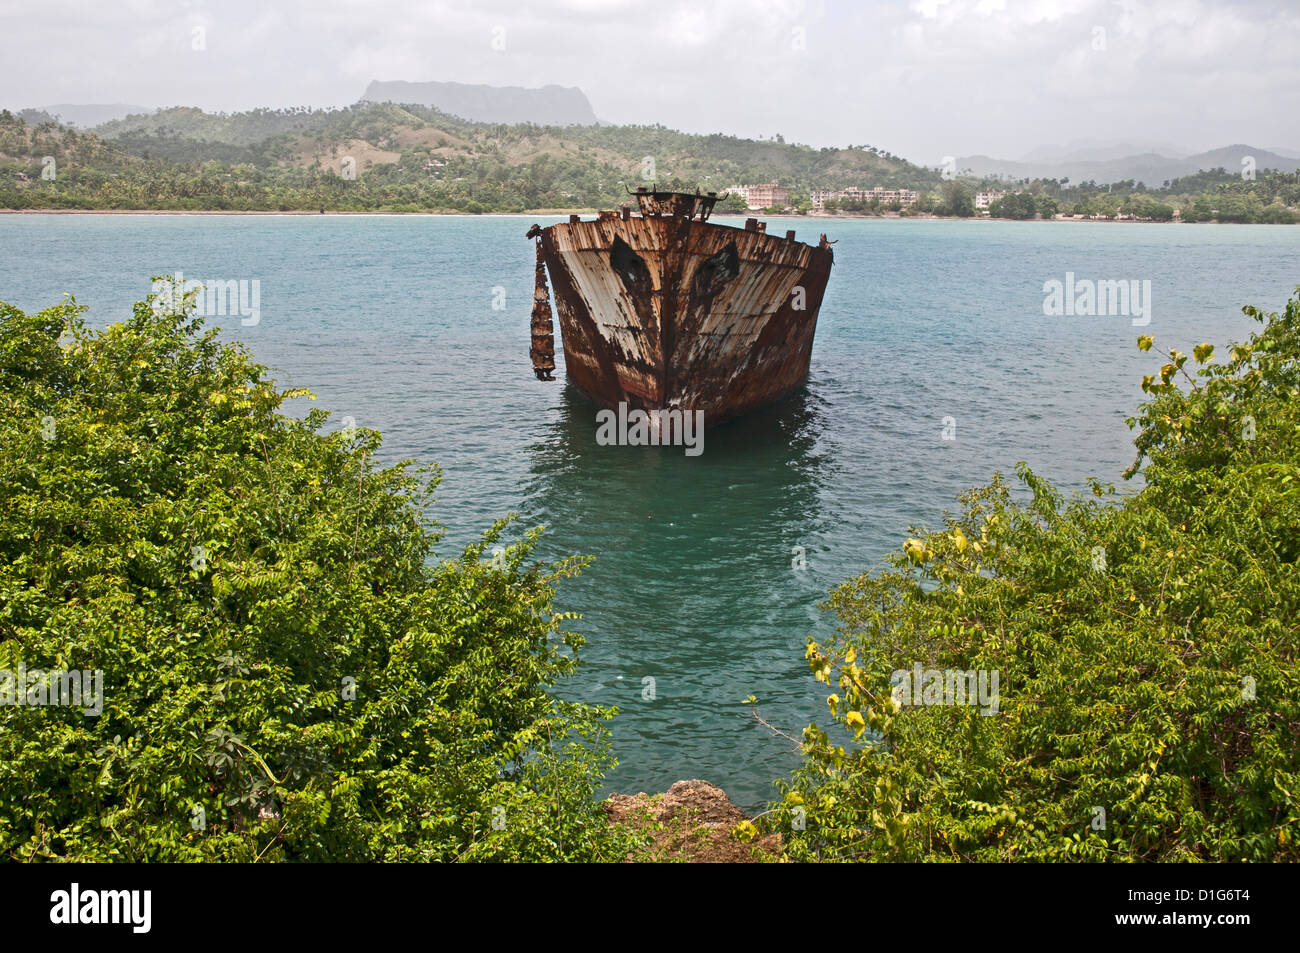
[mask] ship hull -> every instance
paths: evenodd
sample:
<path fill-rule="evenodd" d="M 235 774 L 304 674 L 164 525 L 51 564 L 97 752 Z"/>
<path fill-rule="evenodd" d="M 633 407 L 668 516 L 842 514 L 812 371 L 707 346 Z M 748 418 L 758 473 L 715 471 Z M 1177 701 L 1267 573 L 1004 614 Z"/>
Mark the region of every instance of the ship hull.
<path fill-rule="evenodd" d="M 541 249 L 555 294 L 567 374 L 576 387 L 600 406 L 612 408 L 623 402 L 634 409 L 704 411 L 704 426 L 711 426 L 784 397 L 807 379 L 817 318 L 834 256 L 828 244 L 813 246 L 751 228 L 741 229 L 693 219 L 602 214 L 596 221 L 559 223 L 540 231 Z"/>

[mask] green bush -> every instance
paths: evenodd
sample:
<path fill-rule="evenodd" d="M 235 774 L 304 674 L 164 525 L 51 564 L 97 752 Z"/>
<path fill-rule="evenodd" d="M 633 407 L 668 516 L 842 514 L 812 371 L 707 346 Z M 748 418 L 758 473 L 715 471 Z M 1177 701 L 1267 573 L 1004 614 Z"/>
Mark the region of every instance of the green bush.
<path fill-rule="evenodd" d="M 1031 219 L 1038 213 L 1038 207 L 1035 202 L 1035 198 L 1030 192 L 1009 194 L 989 206 L 989 212 L 992 217 L 1020 220 Z"/>
<path fill-rule="evenodd" d="M 1145 460 L 1145 488 L 1120 500 L 1101 482 L 1071 501 L 1021 464 L 1022 498 L 1000 479 L 963 497 L 963 509 L 938 532 L 918 532 L 878 575 L 863 575 L 835 589 L 828 604 L 842 621 L 836 638 L 807 648 L 814 675 L 838 689 L 829 699 L 832 718 L 849 733 L 843 744 L 813 724 L 804 733 L 805 762 L 786 783 L 767 824 L 784 830 L 791 855 L 798 859 L 1259 861 L 1300 860 L 1300 685 L 1296 664 L 1300 636 L 1300 288 L 1280 315 L 1242 309 L 1266 326 L 1215 364 L 1209 344 L 1195 348 L 1192 374 L 1178 351 L 1142 385 L 1150 397 L 1129 425 L 1138 428 L 1136 469 Z M 996 715 L 967 704 L 903 704 L 890 679 L 920 663 L 924 670 L 986 671 L 1000 675 Z"/>
<path fill-rule="evenodd" d="M 607 710 L 558 702 L 547 689 L 575 669 L 581 640 L 552 609 L 555 582 L 580 570 L 581 561 L 529 564 L 539 529 L 485 561 L 508 522 L 501 519 L 456 559 L 432 558 L 441 531 L 424 519 L 438 474 L 374 463 L 380 435 L 368 430 L 320 432 L 328 414 L 314 409 L 301 420 L 280 413 L 283 400 L 306 392 L 279 392 L 242 347 L 222 342 L 184 307 L 168 308 L 154 295 L 125 322 L 95 333 L 84 326 L 73 300 L 33 315 L 0 304 L 0 670 L 102 670 L 104 699 L 98 718 L 72 707 L 0 705 L 0 853 L 13 860 L 424 860 L 622 858 L 628 846 L 605 822 L 594 797 L 608 758 Z"/>

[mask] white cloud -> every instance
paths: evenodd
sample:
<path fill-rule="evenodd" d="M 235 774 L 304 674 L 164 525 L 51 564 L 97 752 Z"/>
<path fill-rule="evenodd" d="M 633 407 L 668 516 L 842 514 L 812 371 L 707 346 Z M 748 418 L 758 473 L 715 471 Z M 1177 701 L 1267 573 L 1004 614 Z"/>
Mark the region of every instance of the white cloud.
<path fill-rule="evenodd" d="M 353 102 L 371 79 L 447 80 L 502 85 L 570 84 L 584 89 L 601 119 L 749 135 L 772 135 L 819 144 L 869 143 L 921 161 L 977 152 L 1014 157 L 1039 144 L 1080 138 L 1166 140 L 1199 150 L 1240 140 L 1299 148 L 1293 116 L 1300 114 L 1300 16 L 1268 0 L 1238 3 L 1189 0 L 912 0 L 908 3 L 776 0 L 560 0 L 545 4 L 508 0 L 282 0 L 269 7 L 258 0 L 224 2 L 131 0 L 124 6 L 85 0 L 0 5 L 0 59 L 7 64 L 0 104 L 12 108 L 61 102 L 130 102 L 150 105 L 191 104 L 213 109 Z M 207 50 L 191 49 L 193 25 L 207 28 Z M 495 26 L 505 29 L 506 50 L 490 47 Z M 1097 29 L 1105 30 L 1104 50 L 1094 48 Z"/>

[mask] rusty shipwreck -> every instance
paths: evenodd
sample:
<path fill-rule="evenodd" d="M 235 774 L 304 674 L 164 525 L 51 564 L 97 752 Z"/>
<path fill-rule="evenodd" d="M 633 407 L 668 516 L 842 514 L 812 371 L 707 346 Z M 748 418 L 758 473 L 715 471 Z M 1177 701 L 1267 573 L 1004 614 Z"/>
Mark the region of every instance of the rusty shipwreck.
<path fill-rule="evenodd" d="M 796 241 L 792 230 L 782 237 L 767 234 L 765 223 L 748 218 L 743 229 L 709 222 L 717 193 L 697 194 L 641 188 L 634 193 L 638 207 L 601 212 L 591 221 L 572 214 L 568 222 L 530 228 L 527 237 L 536 239 L 537 255 L 531 357 L 538 379 L 553 380 L 555 352 L 547 272 L 553 285 L 567 373 L 574 386 L 604 409 L 622 404 L 648 412 L 669 410 L 702 411 L 708 427 L 789 395 L 807 379 L 818 313 L 834 257 L 824 234 L 816 246 Z"/>

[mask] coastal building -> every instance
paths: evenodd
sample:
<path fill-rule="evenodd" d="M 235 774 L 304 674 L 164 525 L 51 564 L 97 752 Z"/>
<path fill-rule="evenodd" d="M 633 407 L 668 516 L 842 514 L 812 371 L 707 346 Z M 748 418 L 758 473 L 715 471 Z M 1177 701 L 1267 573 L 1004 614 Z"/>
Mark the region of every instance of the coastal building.
<path fill-rule="evenodd" d="M 851 201 L 860 202 L 865 205 L 876 202 L 883 206 L 896 203 L 905 208 L 919 201 L 920 195 L 918 191 L 906 189 L 887 189 L 880 187 L 865 189 L 851 186 L 842 190 L 814 189 L 810 191 L 810 201 L 813 209 L 822 209 L 827 201 Z"/>
<path fill-rule="evenodd" d="M 975 203 L 975 209 L 986 210 L 995 202 L 1000 200 L 1005 197 L 1007 193 L 1003 191 L 998 191 L 990 190 L 977 193 Z"/>
<path fill-rule="evenodd" d="M 724 191 L 727 196 L 737 196 L 744 200 L 748 208 L 749 191 L 751 187 L 747 185 L 734 185 L 727 187 Z"/>
<path fill-rule="evenodd" d="M 747 186 L 747 207 L 754 209 L 760 209 L 772 207 L 783 207 L 789 203 L 789 191 L 775 183 L 770 183 L 759 185 Z"/>

